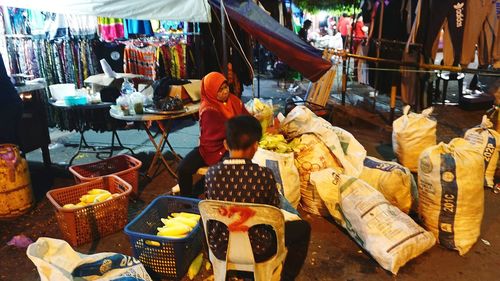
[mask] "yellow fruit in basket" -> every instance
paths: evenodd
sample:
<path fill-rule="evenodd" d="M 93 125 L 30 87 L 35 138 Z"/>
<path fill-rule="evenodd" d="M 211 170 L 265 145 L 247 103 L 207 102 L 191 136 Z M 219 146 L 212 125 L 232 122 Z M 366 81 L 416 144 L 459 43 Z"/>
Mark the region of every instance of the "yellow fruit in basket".
<path fill-rule="evenodd" d="M 87 194 L 91 195 L 106 194 L 104 193 L 111 194 L 108 190 L 100 189 L 93 189 L 89 191 L 88 190 Z"/>
<path fill-rule="evenodd" d="M 184 238 L 188 235 L 187 234 L 177 235 L 170 235 L 162 233 L 160 233 L 160 232 L 156 235 L 159 236 L 167 238 L 173 238 L 175 239 Z"/>
<path fill-rule="evenodd" d="M 182 217 L 177 217 L 175 218 L 165 219 L 161 219 L 165 226 L 174 226 L 178 224 L 185 225 L 191 228 L 195 227 L 198 221 Z"/>
<path fill-rule="evenodd" d="M 179 212 L 181 213 L 172 213 L 171 215 L 174 217 L 184 217 L 189 219 L 193 219 L 197 221 L 200 219 L 200 215 L 191 213 L 183 212 Z"/>
<path fill-rule="evenodd" d="M 190 226 L 192 228 L 193 228 L 198 224 L 198 220 L 194 219 L 186 218 L 187 217 L 182 217 L 178 216 L 180 217 L 175 217 L 171 220 L 177 221 L 183 224 Z"/>
<path fill-rule="evenodd" d="M 157 235 L 162 236 L 179 235 L 183 235 L 189 233 L 191 230 L 191 228 L 185 225 L 179 224 L 178 225 L 172 226 L 166 226 L 158 228 L 157 229 L 158 231 Z"/>
<path fill-rule="evenodd" d="M 94 194 L 94 195 L 87 194 L 80 197 L 80 201 L 83 202 L 88 203 L 92 203 L 94 202 L 96 197 L 98 196 Z"/>
<path fill-rule="evenodd" d="M 84 202 L 80 202 L 75 205 L 77 207 L 84 207 L 88 205 L 88 203 Z"/>
<path fill-rule="evenodd" d="M 93 203 L 97 203 L 105 201 L 112 198 L 112 195 L 109 193 L 101 193 L 103 194 L 98 194 L 95 198 Z"/>
<path fill-rule="evenodd" d="M 72 203 L 68 204 L 66 204 L 62 207 L 64 208 L 69 209 L 77 208 L 78 206 L 74 204 L 70 204 Z"/>

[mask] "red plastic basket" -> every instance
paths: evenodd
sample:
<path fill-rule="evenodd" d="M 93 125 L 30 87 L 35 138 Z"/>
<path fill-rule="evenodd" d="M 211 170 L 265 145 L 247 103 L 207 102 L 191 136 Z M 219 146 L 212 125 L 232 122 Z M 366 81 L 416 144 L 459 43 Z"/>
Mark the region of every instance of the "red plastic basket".
<path fill-rule="evenodd" d="M 74 175 L 76 183 L 91 181 L 98 177 L 109 175 L 114 175 L 118 176 L 127 182 L 132 186 L 132 192 L 134 195 L 138 195 L 139 175 L 139 170 L 142 165 L 141 161 L 131 156 L 123 154 L 100 161 L 86 164 L 76 165 L 69 167 L 70 172 Z"/>
<path fill-rule="evenodd" d="M 55 208 L 55 214 L 61 231 L 65 240 L 69 242 L 72 246 L 77 246 L 118 231 L 124 227 L 127 223 L 128 198 L 132 189 L 131 185 L 115 175 L 111 175 L 95 179 L 91 181 L 72 186 L 50 190 L 46 195 Z M 103 202 L 72 209 L 61 207 L 67 204 L 74 204 L 79 202 L 79 198 L 90 190 L 97 188 L 120 194 Z"/>

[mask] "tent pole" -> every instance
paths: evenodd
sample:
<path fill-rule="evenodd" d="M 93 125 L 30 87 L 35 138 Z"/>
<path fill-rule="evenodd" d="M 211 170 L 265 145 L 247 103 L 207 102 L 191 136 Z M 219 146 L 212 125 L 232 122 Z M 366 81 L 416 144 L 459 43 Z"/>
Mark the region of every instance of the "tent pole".
<path fill-rule="evenodd" d="M 222 47 L 223 51 L 222 66 L 222 72 L 225 77 L 227 77 L 228 73 L 227 72 L 228 59 L 227 46 L 227 39 L 225 34 L 226 28 L 226 22 L 225 9 L 224 5 L 223 0 L 220 0 L 221 23 L 222 35 Z"/>

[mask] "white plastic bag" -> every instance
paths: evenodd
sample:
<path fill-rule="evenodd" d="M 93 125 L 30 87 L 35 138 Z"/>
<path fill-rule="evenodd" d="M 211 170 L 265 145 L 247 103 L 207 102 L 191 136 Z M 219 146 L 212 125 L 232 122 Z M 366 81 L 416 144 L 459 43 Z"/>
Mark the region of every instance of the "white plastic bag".
<path fill-rule="evenodd" d="M 396 275 L 400 267 L 429 249 L 435 244 L 435 239 L 432 233 L 426 231 L 412 220 L 409 216 L 388 202 L 381 193 L 363 181 L 350 176 L 341 174 L 333 169 L 327 169 L 311 174 L 311 179 L 315 181 L 320 195 L 333 216 L 341 216 L 340 223 L 360 246 L 367 250 L 376 261 L 385 269 Z"/>
<path fill-rule="evenodd" d="M 316 135 L 328 148 L 331 152 L 335 156 L 342 166 L 345 174 L 358 177 L 363 168 L 363 161 L 366 156 L 366 151 L 362 145 L 354 138 L 352 134 L 341 128 L 333 126 L 327 121 L 317 116 L 305 106 L 296 106 L 280 124 L 280 129 L 289 139 L 297 137 L 302 135 L 311 133 Z"/>
<path fill-rule="evenodd" d="M 266 100 L 262 99 L 254 98 L 245 103 L 245 107 L 247 111 L 259 120 L 261 124 L 264 133 L 268 129 L 266 128 L 273 126 L 274 111 L 272 101 L 271 99 Z"/>
<path fill-rule="evenodd" d="M 484 206 L 484 192 L 483 188 L 484 178 L 484 159 L 477 149 L 464 139 L 455 137 L 449 144 L 441 143 L 427 149 L 421 154 L 418 171 L 419 213 L 422 217 L 425 227 L 435 235 L 439 243 L 445 247 L 458 250 L 461 256 L 467 253 L 479 236 Z"/>
<path fill-rule="evenodd" d="M 410 171 L 405 167 L 395 162 L 384 161 L 373 157 L 366 157 L 364 161 L 364 167 L 359 179 L 363 180 L 370 185 L 382 193 L 387 200 L 402 211 L 408 214 L 417 196 L 417 186 Z"/>
<path fill-rule="evenodd" d="M 300 186 L 299 173 L 294 162 L 294 153 L 278 153 L 260 148 L 259 147 L 252 160 L 256 164 L 266 167 L 272 170 L 275 179 L 277 183 L 279 192 L 287 199 L 294 208 L 297 208 L 300 200 Z"/>
<path fill-rule="evenodd" d="M 433 110 L 432 107 L 423 110 L 421 114 L 410 112 L 410 106 L 408 105 L 403 108 L 403 116 L 397 119 L 393 123 L 393 127 L 392 140 L 394 153 L 396 154 L 399 163 L 408 168 L 413 172 L 416 172 L 418 167 L 418 160 L 421 152 L 427 148 L 436 144 L 436 130 L 437 122 L 429 117 Z"/>
<path fill-rule="evenodd" d="M 491 188 L 495 187 L 494 186 L 494 176 L 498 161 L 499 156 L 500 140 L 500 134 L 496 130 L 490 129 L 494 126 L 485 114 L 480 125 L 474 128 L 469 129 L 465 134 L 464 137 L 467 140 L 473 145 L 477 147 L 479 151 L 483 156 L 486 169 L 485 170 L 485 185 Z"/>
<path fill-rule="evenodd" d="M 50 281 L 55 280 L 59 281 L 80 280 L 114 280 L 123 277 L 127 277 L 127 280 L 148 281 L 152 281 L 149 275 L 140 261 L 132 257 L 116 253 L 102 253 L 90 255 L 81 254 L 73 250 L 67 242 L 62 240 L 42 237 L 32 244 L 27 249 L 27 255 L 37 268 L 41 281 Z"/>

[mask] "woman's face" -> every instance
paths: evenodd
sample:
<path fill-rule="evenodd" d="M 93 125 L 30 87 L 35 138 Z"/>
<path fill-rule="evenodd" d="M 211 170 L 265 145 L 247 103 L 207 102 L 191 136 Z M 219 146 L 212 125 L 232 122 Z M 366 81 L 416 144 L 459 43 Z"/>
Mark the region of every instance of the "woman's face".
<path fill-rule="evenodd" d="M 230 93 L 229 91 L 229 87 L 227 83 L 225 82 L 224 82 L 219 89 L 217 93 L 217 100 L 222 102 L 226 102 L 228 98 Z"/>

